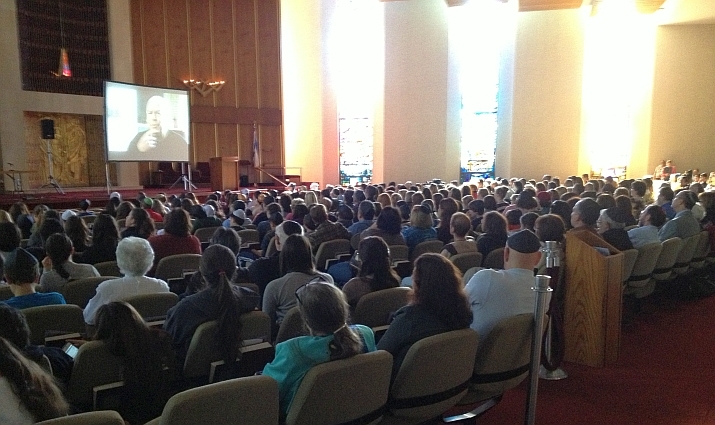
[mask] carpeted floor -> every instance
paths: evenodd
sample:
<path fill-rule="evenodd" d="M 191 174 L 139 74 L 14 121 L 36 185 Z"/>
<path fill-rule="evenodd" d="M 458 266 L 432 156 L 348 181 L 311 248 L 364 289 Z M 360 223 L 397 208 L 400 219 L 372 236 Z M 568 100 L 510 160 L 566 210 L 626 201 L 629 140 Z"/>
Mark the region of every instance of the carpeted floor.
<path fill-rule="evenodd" d="M 540 381 L 539 385 L 536 421 L 537 425 L 560 424 L 636 424 L 663 425 L 686 424 L 690 425 L 715 424 L 715 296 L 691 302 L 673 301 L 660 296 L 647 301 L 641 313 L 623 327 L 620 360 L 614 365 L 603 368 L 593 368 L 567 363 L 562 366 L 570 376 L 562 381 Z M 477 420 L 477 424 L 524 424 L 526 385 L 506 393 L 501 403 Z"/>

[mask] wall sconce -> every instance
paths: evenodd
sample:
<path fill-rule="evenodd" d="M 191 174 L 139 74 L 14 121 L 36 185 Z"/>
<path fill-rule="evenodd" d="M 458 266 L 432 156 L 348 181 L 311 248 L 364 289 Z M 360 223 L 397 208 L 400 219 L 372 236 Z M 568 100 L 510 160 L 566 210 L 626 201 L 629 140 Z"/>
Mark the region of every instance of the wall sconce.
<path fill-rule="evenodd" d="M 210 81 L 190 79 L 188 80 L 182 80 L 184 84 L 187 88 L 195 90 L 205 97 L 212 92 L 217 92 L 224 86 L 225 82 L 224 80 L 217 81 Z"/>

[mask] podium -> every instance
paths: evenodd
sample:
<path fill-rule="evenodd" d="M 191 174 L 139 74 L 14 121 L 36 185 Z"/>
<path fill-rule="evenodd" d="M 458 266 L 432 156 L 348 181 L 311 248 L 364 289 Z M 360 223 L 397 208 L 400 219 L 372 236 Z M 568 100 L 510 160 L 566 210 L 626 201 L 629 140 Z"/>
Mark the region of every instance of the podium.
<path fill-rule="evenodd" d="M 250 165 L 250 161 L 242 160 L 238 157 L 211 157 L 209 163 L 211 178 L 211 184 L 212 190 L 237 190 L 240 182 L 240 167 Z"/>
<path fill-rule="evenodd" d="M 615 362 L 618 358 L 621 333 L 623 254 L 615 248 L 594 234 L 583 232 L 567 232 L 565 246 L 565 264 L 564 329 L 565 351 L 563 360 L 594 367 L 601 367 Z M 611 255 L 605 256 L 593 248 L 598 247 L 607 249 Z"/>

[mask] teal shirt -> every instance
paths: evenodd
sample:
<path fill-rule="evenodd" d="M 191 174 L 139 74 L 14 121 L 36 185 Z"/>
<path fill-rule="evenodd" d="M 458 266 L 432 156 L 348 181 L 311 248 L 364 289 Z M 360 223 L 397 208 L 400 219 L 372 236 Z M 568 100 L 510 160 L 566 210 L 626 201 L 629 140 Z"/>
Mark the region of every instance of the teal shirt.
<path fill-rule="evenodd" d="M 270 364 L 266 365 L 262 373 L 275 379 L 279 385 L 279 391 L 281 415 L 284 419 L 289 410 L 296 392 L 305 375 L 313 366 L 330 361 L 329 345 L 334 335 L 318 336 L 304 336 L 294 338 L 276 345 L 275 359 Z M 364 352 L 371 352 L 376 350 L 374 335 L 370 328 L 362 325 L 351 325 L 350 327 L 361 334 L 365 345 Z"/>
<path fill-rule="evenodd" d="M 17 309 L 22 309 L 40 306 L 60 304 L 66 304 L 64 297 L 60 294 L 56 292 L 49 292 L 47 293 L 35 293 L 13 297 L 5 301 L 6 304 Z"/>

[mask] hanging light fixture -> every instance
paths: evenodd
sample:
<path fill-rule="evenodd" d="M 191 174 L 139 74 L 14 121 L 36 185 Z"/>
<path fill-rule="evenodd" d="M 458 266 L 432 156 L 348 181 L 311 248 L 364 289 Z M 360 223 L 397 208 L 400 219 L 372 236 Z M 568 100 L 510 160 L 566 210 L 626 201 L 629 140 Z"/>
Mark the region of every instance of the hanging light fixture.
<path fill-rule="evenodd" d="M 61 47 L 60 52 L 59 65 L 57 73 L 52 72 L 55 76 L 60 77 L 64 77 L 68 78 L 72 76 L 67 50 L 65 47 L 65 40 L 63 19 L 62 10 L 62 5 L 61 0 L 58 0 L 59 12 L 60 27 L 61 33 Z"/>

